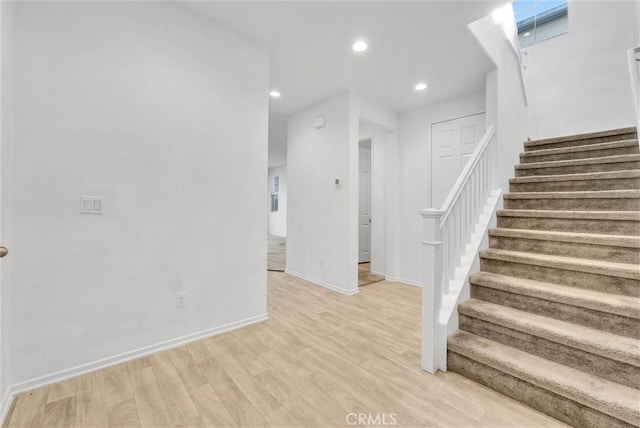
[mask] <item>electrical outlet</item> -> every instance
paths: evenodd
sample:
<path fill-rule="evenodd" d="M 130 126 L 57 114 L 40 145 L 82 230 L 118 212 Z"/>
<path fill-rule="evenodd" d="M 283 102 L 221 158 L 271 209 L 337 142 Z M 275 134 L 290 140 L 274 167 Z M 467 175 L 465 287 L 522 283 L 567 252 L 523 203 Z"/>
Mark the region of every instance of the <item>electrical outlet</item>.
<path fill-rule="evenodd" d="M 176 293 L 176 308 L 185 308 L 186 306 L 186 292 L 180 292 Z"/>

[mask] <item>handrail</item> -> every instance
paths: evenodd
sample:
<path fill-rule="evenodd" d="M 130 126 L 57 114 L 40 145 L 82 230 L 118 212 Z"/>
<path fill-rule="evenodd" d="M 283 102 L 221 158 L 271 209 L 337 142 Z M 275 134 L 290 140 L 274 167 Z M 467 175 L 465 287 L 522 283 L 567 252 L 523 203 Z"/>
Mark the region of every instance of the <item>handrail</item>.
<path fill-rule="evenodd" d="M 441 209 L 431 208 L 421 210 L 420 214 L 423 218 L 423 273 L 424 277 L 422 297 L 423 312 L 422 323 L 422 367 L 431 373 L 446 368 L 446 350 L 447 322 L 441 322 L 441 316 L 451 311 L 459 295 L 472 263 L 467 254 L 473 236 L 477 236 L 476 230 L 484 221 L 486 208 L 492 199 L 496 200 L 498 153 L 496 133 L 493 127 L 489 126 L 474 150 L 471 157 L 447 197 Z"/>
<path fill-rule="evenodd" d="M 638 134 L 640 136 L 640 63 L 638 62 L 637 55 L 640 54 L 640 46 L 628 50 L 628 64 L 630 81 L 634 107 L 634 117 Z"/>
<path fill-rule="evenodd" d="M 495 133 L 494 127 L 490 125 L 486 130 L 483 136 L 474 150 L 471 157 L 465 166 L 442 206 L 440 210 L 444 212 L 442 220 L 444 223 L 450 214 L 455 202 L 460 196 L 461 192 L 471 176 L 471 172 L 476 166 L 478 162 Z"/>

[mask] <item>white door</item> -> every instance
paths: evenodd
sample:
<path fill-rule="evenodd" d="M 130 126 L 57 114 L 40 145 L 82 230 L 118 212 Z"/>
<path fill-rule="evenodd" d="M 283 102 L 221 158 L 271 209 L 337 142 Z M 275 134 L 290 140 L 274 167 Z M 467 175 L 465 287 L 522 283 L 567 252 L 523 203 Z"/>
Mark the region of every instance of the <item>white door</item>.
<path fill-rule="evenodd" d="M 432 192 L 432 207 L 440 208 L 444 202 L 485 131 L 485 113 L 475 115 L 433 124 L 431 128 L 432 154 L 431 174 Z"/>
<path fill-rule="evenodd" d="M 360 142 L 359 151 L 359 252 L 358 263 L 370 262 L 371 242 L 371 149 L 371 140 Z"/>

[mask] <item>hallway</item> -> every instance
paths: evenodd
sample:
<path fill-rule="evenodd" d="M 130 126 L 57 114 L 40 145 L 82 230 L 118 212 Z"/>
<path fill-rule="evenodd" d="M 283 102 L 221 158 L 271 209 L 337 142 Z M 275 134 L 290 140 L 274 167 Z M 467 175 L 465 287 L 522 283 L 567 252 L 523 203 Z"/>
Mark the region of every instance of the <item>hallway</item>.
<path fill-rule="evenodd" d="M 562 426 L 556 421 L 454 373 L 443 373 L 433 376 L 421 370 L 419 360 L 420 288 L 383 281 L 364 287 L 358 295 L 347 297 L 282 273 L 269 272 L 269 321 L 153 355 L 21 395 L 16 400 L 6 426 L 253 426 L 348 426 L 360 412 L 389 422 L 392 414 L 398 426 L 546 426 Z"/>

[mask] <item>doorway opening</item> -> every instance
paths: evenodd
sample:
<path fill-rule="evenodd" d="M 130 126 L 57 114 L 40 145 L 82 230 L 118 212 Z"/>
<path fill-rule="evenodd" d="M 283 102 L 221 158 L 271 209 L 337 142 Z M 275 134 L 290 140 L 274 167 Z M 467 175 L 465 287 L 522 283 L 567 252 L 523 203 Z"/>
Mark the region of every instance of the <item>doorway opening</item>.
<path fill-rule="evenodd" d="M 358 237 L 358 287 L 385 280 L 384 276 L 379 275 L 372 273 L 371 268 L 372 238 L 372 192 L 373 138 L 368 138 L 359 141 L 359 170 L 358 168 L 359 180 Z"/>
<path fill-rule="evenodd" d="M 268 247 L 267 270 L 272 271 L 284 272 L 286 267 L 286 237 L 287 181 L 286 166 L 269 168 L 268 173 L 268 196 L 269 200 L 268 223 Z"/>

